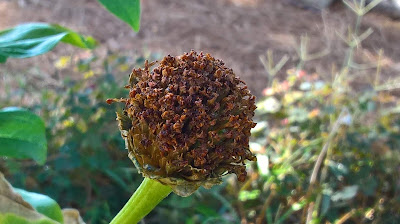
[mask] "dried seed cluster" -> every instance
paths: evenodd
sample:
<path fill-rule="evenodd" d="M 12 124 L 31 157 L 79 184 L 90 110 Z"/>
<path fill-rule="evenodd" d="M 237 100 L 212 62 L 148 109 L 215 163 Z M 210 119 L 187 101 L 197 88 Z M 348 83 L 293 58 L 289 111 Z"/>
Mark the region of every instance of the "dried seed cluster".
<path fill-rule="evenodd" d="M 250 129 L 256 125 L 252 120 L 255 108 L 255 97 L 251 95 L 244 82 L 237 78 L 231 69 L 225 67 L 223 62 L 214 58 L 207 54 L 191 52 L 178 57 L 167 56 L 150 72 L 150 68 L 154 63 L 146 63 L 144 69 L 134 69 L 130 76 L 128 88 L 130 88 L 129 98 L 114 101 L 125 102 L 126 106 L 123 114 L 118 114 L 119 125 L 128 149 L 130 157 L 144 176 L 158 180 L 163 183 L 171 185 L 175 193 L 184 196 L 189 195 L 201 185 L 208 187 L 220 183 L 221 176 L 230 173 L 235 173 L 239 181 L 243 181 L 246 176 L 244 160 L 255 160 L 255 156 L 249 151 L 249 143 Z"/>

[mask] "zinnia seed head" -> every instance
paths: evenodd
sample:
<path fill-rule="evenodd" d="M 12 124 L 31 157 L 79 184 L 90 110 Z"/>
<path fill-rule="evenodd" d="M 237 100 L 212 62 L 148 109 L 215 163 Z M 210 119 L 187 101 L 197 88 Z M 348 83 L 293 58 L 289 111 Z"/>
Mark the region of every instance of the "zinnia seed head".
<path fill-rule="evenodd" d="M 187 196 L 191 194 L 201 186 L 208 188 L 221 182 L 221 176 L 235 172 L 240 182 L 246 178 L 245 160 L 256 160 L 255 156 L 249 151 L 249 142 L 250 130 L 256 125 L 252 120 L 255 108 L 255 98 L 249 91 L 245 83 L 235 76 L 232 70 L 224 66 L 223 62 L 214 58 L 207 54 L 192 52 L 176 57 L 168 56 L 164 57 L 157 67 L 150 71 L 150 67 L 155 64 L 146 62 L 144 69 L 134 69 L 130 75 L 128 88 L 130 89 L 129 98 L 109 100 L 108 102 L 125 102 L 126 106 L 123 113 L 117 113 L 117 118 L 121 132 L 129 152 L 129 156 L 141 173 L 146 177 L 155 179 L 164 184 L 170 185 L 175 193 L 182 196 Z"/>

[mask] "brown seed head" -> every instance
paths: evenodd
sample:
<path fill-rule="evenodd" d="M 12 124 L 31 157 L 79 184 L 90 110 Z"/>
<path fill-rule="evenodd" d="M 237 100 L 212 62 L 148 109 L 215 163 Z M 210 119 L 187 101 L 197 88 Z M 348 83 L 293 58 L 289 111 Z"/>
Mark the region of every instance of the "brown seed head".
<path fill-rule="evenodd" d="M 176 57 L 168 56 L 164 57 L 157 67 L 150 71 L 150 67 L 155 63 L 146 63 L 144 69 L 134 69 L 130 75 L 129 82 L 130 93 L 129 98 L 114 100 L 120 102 L 125 102 L 126 106 L 122 114 L 118 113 L 119 126 L 126 143 L 129 152 L 129 156 L 143 175 L 157 180 L 172 187 L 175 193 L 182 196 L 188 196 L 201 186 L 208 188 L 221 182 L 221 176 L 230 173 L 235 173 L 239 181 L 243 181 L 246 176 L 244 160 L 255 160 L 255 156 L 249 151 L 249 143 L 250 129 L 256 125 L 252 120 L 255 108 L 255 97 L 251 95 L 244 82 L 237 78 L 231 69 L 225 67 L 223 62 L 214 58 L 207 54 L 192 52 Z"/>

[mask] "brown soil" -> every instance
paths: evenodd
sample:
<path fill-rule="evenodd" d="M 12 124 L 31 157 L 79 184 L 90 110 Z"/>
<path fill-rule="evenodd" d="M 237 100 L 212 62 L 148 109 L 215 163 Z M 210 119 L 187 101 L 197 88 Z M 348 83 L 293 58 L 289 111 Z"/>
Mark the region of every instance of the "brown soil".
<path fill-rule="evenodd" d="M 135 34 L 130 27 L 111 15 L 95 0 L 68 1 L 64 0 L 2 0 L 0 4 L 0 29 L 31 21 L 35 21 L 61 24 L 84 34 L 91 35 L 102 43 L 96 51 L 101 53 L 110 50 L 124 54 L 131 55 L 144 50 L 159 51 L 167 54 L 178 55 L 193 49 L 210 53 L 215 57 L 223 59 L 240 77 L 246 81 L 249 87 L 256 95 L 260 95 L 268 80 L 268 76 L 258 57 L 268 50 L 273 50 L 276 62 L 285 54 L 291 57 L 285 69 L 296 66 L 299 60 L 296 51 L 299 47 L 300 35 L 306 35 L 310 38 L 309 52 L 316 52 L 329 48 L 329 54 L 306 63 L 306 70 L 330 77 L 333 65 L 342 66 L 347 47 L 337 34 L 344 34 L 348 26 L 355 24 L 355 15 L 339 3 L 327 11 L 322 12 L 312 11 L 296 8 L 287 1 L 269 0 L 201 0 L 192 1 L 172 0 L 152 0 L 142 1 L 142 11 L 141 30 Z M 371 26 L 375 31 L 358 49 L 356 53 L 357 62 L 366 64 L 372 67 L 361 72 L 362 75 L 374 74 L 379 49 L 384 49 L 383 79 L 387 81 L 391 77 L 400 77 L 400 21 L 394 21 L 381 15 L 369 14 L 363 19 L 362 32 Z M 8 60 L 5 66 L 9 70 L 27 71 L 29 67 L 40 67 L 51 76 L 55 69 L 51 66 L 58 57 L 80 51 L 60 44 L 55 50 L 48 54 L 31 59 L 22 60 L 16 59 Z"/>

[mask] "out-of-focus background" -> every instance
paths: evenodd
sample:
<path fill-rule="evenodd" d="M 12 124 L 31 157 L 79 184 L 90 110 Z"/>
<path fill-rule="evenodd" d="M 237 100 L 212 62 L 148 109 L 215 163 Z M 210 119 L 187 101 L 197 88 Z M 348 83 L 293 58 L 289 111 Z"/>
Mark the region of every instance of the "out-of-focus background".
<path fill-rule="evenodd" d="M 233 176 L 227 176 L 225 183 L 210 190 L 202 189 L 186 199 L 171 194 L 142 223 L 400 223 L 400 106 L 398 98 L 400 93 L 400 1 L 383 1 L 365 15 L 357 14 L 357 0 L 346 5 L 343 1 L 211 0 L 182 1 L 176 0 L 154 0 L 142 1 L 140 32 L 136 33 L 127 25 L 110 14 L 95 0 L 0 0 L 0 31 L 29 21 L 59 24 L 86 35 L 90 35 L 99 41 L 99 46 L 92 51 L 84 50 L 61 44 L 49 53 L 28 59 L 10 59 L 0 66 L 0 107 L 17 106 L 29 108 L 45 119 L 49 153 L 46 165 L 40 166 L 31 161 L 17 161 L 3 158 L 0 169 L 14 186 L 49 195 L 63 207 L 77 208 L 87 223 L 107 223 L 123 205 L 142 179 L 127 156 L 115 120 L 115 112 L 121 105 L 106 105 L 105 99 L 121 97 L 127 94 L 123 89 L 131 69 L 143 66 L 145 60 L 157 60 L 166 54 L 179 55 L 192 49 L 205 52 L 223 60 L 248 86 L 257 99 L 256 125 L 250 145 L 252 151 L 257 154 L 258 163 L 248 163 L 249 177 L 245 183 L 238 183 Z M 372 4 L 379 1 L 360 1 Z"/>

